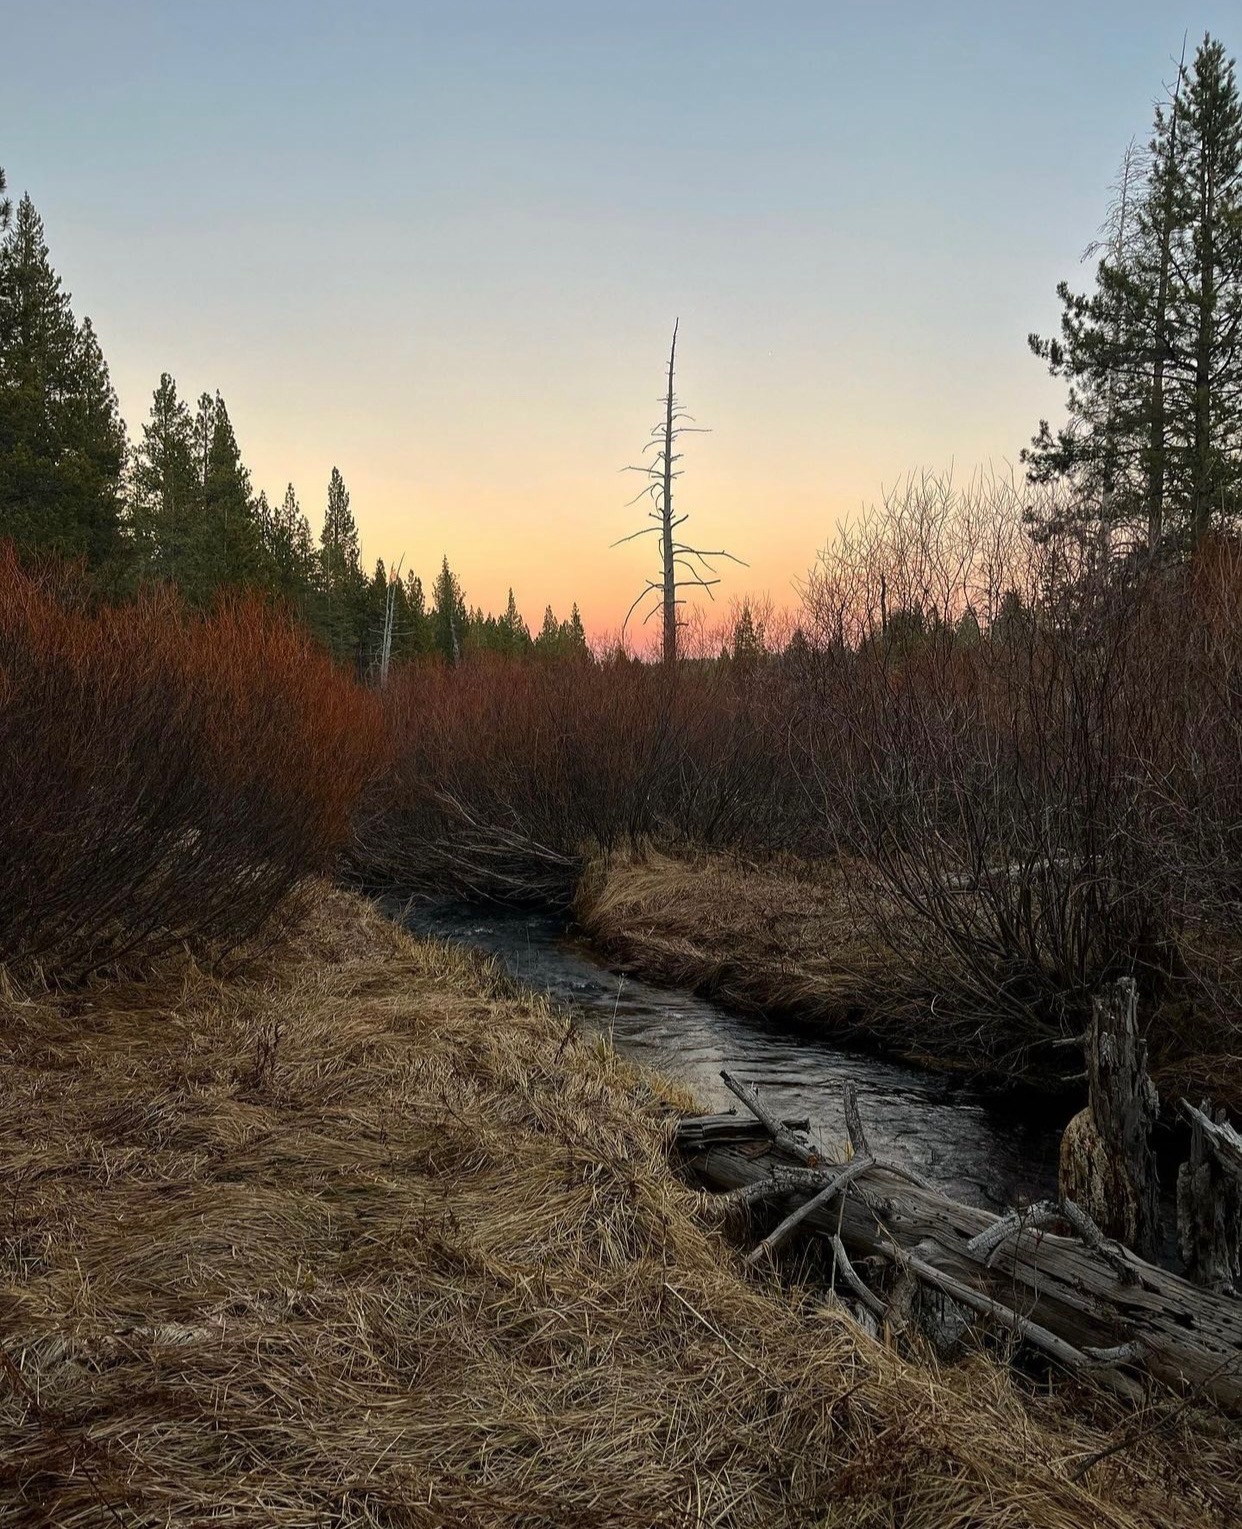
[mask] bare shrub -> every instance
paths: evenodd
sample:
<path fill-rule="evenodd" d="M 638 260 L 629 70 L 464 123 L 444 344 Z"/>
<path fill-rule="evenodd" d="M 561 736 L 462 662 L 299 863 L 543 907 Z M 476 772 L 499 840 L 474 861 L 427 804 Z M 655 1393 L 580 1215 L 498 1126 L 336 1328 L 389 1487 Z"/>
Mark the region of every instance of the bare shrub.
<path fill-rule="evenodd" d="M 363 835 L 360 862 L 367 875 L 393 883 L 457 894 L 569 902 L 587 855 L 652 839 L 671 844 L 748 848 L 757 852 L 804 840 L 815 824 L 803 793 L 781 790 L 776 780 L 787 756 L 773 757 L 771 742 L 784 709 L 779 683 L 759 683 L 752 670 L 689 662 L 674 670 L 627 660 L 527 664 L 478 660 L 451 669 L 435 664 L 412 666 L 394 680 L 384 698 L 395 762 L 391 777 L 372 794 Z"/>
<path fill-rule="evenodd" d="M 1021 499 L 1005 480 L 977 480 L 959 494 L 946 479 L 916 479 L 825 553 L 807 584 L 807 610 L 820 647 L 811 666 L 820 687 L 803 750 L 826 818 L 841 844 L 864 851 L 884 895 L 870 900 L 888 941 L 928 975 L 953 967 L 956 990 L 943 998 L 978 1015 L 982 1052 L 1025 1066 L 1024 1051 L 1081 1029 L 1094 991 L 1113 974 L 1134 973 L 1156 1004 L 1205 1000 L 1206 966 L 1187 961 L 1187 927 L 1208 923 L 1216 946 L 1236 917 L 1237 727 L 1231 606 L 1241 582 L 1236 551 L 1218 548 L 1186 567 L 1093 565 L 1090 547 L 1039 546 L 1024 535 Z M 1227 1007 L 1217 977 L 1216 1013 Z"/>

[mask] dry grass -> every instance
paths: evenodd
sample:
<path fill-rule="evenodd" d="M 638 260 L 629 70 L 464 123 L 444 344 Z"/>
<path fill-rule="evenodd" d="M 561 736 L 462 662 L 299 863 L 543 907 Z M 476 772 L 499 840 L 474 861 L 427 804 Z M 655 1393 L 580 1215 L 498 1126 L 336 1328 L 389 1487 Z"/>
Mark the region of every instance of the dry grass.
<path fill-rule="evenodd" d="M 102 986 L 62 998 L 6 993 L 0 1007 L 6 1109 L 0 1122 L 5 1192 L 0 1208 L 0 1525 L 93 1525 L 715 1525 L 1128 1526 L 1225 1524 L 1238 1499 L 1238 1447 L 1185 1417 L 1071 1482 L 1073 1464 L 1125 1431 L 1120 1414 L 1084 1424 L 1061 1402 L 1023 1400 L 1000 1368 L 978 1357 L 942 1371 L 902 1361 L 809 1293 L 789 1298 L 748 1281 L 700 1198 L 669 1172 L 661 1088 L 539 1000 L 516 995 L 470 957 L 409 938 L 355 899 L 325 890 L 296 942 L 248 976 L 216 981 L 186 962 L 139 986 Z"/>

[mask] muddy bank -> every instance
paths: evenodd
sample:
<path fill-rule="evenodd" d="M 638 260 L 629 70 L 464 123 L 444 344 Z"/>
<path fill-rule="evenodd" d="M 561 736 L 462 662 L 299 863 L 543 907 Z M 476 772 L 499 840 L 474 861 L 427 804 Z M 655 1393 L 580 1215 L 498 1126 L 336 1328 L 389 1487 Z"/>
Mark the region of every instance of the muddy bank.
<path fill-rule="evenodd" d="M 357 899 L 324 889 L 292 943 L 226 980 L 174 961 L 144 983 L 100 984 L 68 996 L 0 989 L 0 1055 L 8 1107 L 0 1126 L 0 1163 L 6 1187 L 0 1268 L 4 1381 L 0 1393 L 0 1524 L 27 1525 L 200 1524 L 215 1516 L 250 1525 L 806 1525 L 1225 1525 L 1242 1481 L 1237 1441 L 1193 1408 L 1128 1441 L 1134 1415 L 1091 1392 L 1025 1396 L 1004 1369 L 976 1355 L 936 1369 L 863 1337 L 822 1295 L 781 1292 L 745 1273 L 729 1239 L 668 1165 L 670 1088 L 467 954 L 398 930 Z M 1079 1480 L 1075 1466 L 1115 1445 Z"/>

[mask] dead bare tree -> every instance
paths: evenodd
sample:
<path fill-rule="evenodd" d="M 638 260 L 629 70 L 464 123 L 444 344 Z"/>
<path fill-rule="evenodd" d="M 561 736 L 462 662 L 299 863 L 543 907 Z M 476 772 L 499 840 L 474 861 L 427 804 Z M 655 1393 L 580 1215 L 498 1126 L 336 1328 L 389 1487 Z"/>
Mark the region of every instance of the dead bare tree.
<path fill-rule="evenodd" d="M 649 481 L 630 504 L 646 497 L 652 502 L 648 514 L 653 524 L 620 539 L 614 547 L 653 533 L 659 537 L 661 556 L 659 577 L 650 577 L 628 611 L 623 624 L 623 632 L 637 609 L 651 596 L 657 597 L 643 618 L 644 626 L 657 612 L 662 614 L 663 628 L 662 656 L 665 663 L 672 666 L 677 658 L 677 629 L 684 624 L 678 617 L 678 608 L 684 601 L 679 591 L 694 587 L 703 588 L 713 600 L 712 589 L 720 580 L 712 560 L 723 558 L 747 566 L 726 550 L 702 550 L 678 539 L 677 531 L 689 516 L 674 513 L 673 485 L 683 472 L 676 465 L 683 457 L 674 449 L 681 436 L 688 433 L 709 433 L 681 408 L 675 390 L 675 361 L 679 321 L 675 322 L 669 356 L 666 391 L 662 399 L 664 418 L 654 426 L 644 452 L 655 452 L 650 461 L 624 469 L 642 474 Z"/>

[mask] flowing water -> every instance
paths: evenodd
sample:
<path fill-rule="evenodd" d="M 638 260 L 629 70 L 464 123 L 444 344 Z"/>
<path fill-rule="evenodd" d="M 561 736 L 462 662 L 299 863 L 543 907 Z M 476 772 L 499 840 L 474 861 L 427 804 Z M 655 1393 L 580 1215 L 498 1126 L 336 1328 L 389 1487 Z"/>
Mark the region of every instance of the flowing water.
<path fill-rule="evenodd" d="M 458 905 L 431 905 L 404 911 L 405 922 L 416 932 L 463 944 L 491 955 L 517 980 L 573 1008 L 587 1023 L 612 1035 L 619 1050 L 687 1086 L 707 1111 L 736 1104 L 719 1079 L 722 1068 L 759 1087 L 767 1104 L 782 1118 L 810 1117 L 813 1134 L 828 1148 L 845 1140 L 841 1085 L 852 1079 L 872 1147 L 917 1171 L 952 1197 L 997 1210 L 1011 1204 L 1017 1195 L 1036 1199 L 1054 1191 L 1060 1122 L 1038 1121 L 1011 1100 L 999 1100 L 946 1077 L 832 1045 L 810 1025 L 793 1026 L 734 1012 L 684 990 L 660 988 L 629 977 L 619 978 L 585 944 L 571 937 L 563 920 L 552 914 L 503 911 Z"/>

